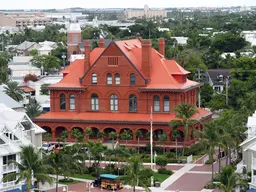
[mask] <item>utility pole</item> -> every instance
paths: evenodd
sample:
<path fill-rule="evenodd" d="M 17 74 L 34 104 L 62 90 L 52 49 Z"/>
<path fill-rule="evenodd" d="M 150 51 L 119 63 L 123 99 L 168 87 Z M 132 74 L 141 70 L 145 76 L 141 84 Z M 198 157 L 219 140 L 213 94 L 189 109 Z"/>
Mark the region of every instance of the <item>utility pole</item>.
<path fill-rule="evenodd" d="M 201 105 L 201 100 L 200 87 L 198 89 L 198 106 L 200 109 Z M 200 84 L 200 82 L 201 78 L 200 80 L 201 73 L 200 72 L 200 68 L 199 67 L 197 68 L 198 72 L 198 80 Z"/>
<path fill-rule="evenodd" d="M 226 83 L 225 81 L 226 87 L 226 106 L 228 106 L 228 92 L 229 80 L 229 76 L 226 77 Z"/>

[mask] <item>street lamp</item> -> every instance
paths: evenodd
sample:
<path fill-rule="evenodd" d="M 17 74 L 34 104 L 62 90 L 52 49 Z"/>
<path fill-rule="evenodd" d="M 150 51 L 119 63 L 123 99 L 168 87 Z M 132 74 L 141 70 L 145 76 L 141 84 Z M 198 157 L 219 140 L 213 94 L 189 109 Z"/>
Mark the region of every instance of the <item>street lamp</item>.
<path fill-rule="evenodd" d="M 62 53 L 63 65 L 65 69 L 65 64 L 66 54 L 64 53 Z"/>
<path fill-rule="evenodd" d="M 156 160 L 157 154 L 155 150 L 154 156 L 155 168 L 156 171 Z"/>

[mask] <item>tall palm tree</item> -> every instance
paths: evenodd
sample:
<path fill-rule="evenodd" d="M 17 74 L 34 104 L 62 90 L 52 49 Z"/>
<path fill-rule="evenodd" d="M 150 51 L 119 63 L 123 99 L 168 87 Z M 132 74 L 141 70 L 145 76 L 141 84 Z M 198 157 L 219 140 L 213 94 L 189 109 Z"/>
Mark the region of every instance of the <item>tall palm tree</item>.
<path fill-rule="evenodd" d="M 49 171 L 51 171 L 52 167 L 44 163 L 42 159 L 41 158 L 41 150 L 37 150 L 31 145 L 27 146 L 22 146 L 21 148 L 20 157 L 20 161 L 9 161 L 9 163 L 13 164 L 18 167 L 18 172 L 14 172 L 9 174 L 3 178 L 3 181 L 7 181 L 10 179 L 17 178 L 16 183 L 16 184 L 22 181 L 25 181 L 27 187 L 27 191 L 30 192 L 32 184 L 32 181 L 33 177 L 39 182 L 43 183 L 43 184 L 47 182 L 47 183 L 52 184 L 53 182 L 53 178 L 48 175 Z"/>
<path fill-rule="evenodd" d="M 214 162 L 213 157 L 215 150 L 215 146 L 219 145 L 218 144 L 219 139 L 219 135 L 216 129 L 216 125 L 214 121 L 211 121 L 206 124 L 205 125 L 203 131 L 198 133 L 199 139 L 200 137 L 200 142 L 202 142 L 202 144 L 208 148 L 209 155 L 209 159 L 211 163 L 212 169 L 212 180 L 213 182 L 214 174 L 214 168 L 213 164 Z"/>
<path fill-rule="evenodd" d="M 164 132 L 163 134 L 159 135 L 158 139 L 161 143 L 162 141 L 163 146 L 162 144 L 163 150 L 163 155 L 165 152 L 165 146 L 164 142 L 167 141 L 167 136 Z"/>
<path fill-rule="evenodd" d="M 121 139 L 122 139 L 126 141 L 126 147 L 127 149 L 127 144 L 128 140 L 132 138 L 132 135 L 131 131 L 128 130 L 124 130 L 123 133 L 120 134 Z"/>
<path fill-rule="evenodd" d="M 177 150 L 178 146 L 177 148 L 177 142 L 178 138 L 182 137 L 181 136 L 180 132 L 176 129 L 174 129 L 171 134 L 171 137 L 175 138 L 175 143 L 176 147 L 175 151 L 176 155 L 176 160 L 178 156 L 178 148 Z"/>
<path fill-rule="evenodd" d="M 87 127 L 85 131 L 85 135 L 86 135 L 88 141 L 90 139 L 90 135 L 92 135 L 92 133 L 93 133 L 91 128 L 89 127 Z"/>
<path fill-rule="evenodd" d="M 139 154 L 140 142 L 140 138 L 144 136 L 143 135 L 141 131 L 142 130 L 137 130 L 135 133 L 135 134 L 137 138 L 137 146 L 138 150 L 137 148 L 138 152 Z"/>
<path fill-rule="evenodd" d="M 23 100 L 23 96 L 24 92 L 21 88 L 18 87 L 18 83 L 14 81 L 10 81 L 5 84 L 8 86 L 4 87 L 4 92 L 9 96 L 15 100 L 18 101 L 18 102 Z"/>
<path fill-rule="evenodd" d="M 128 161 L 127 170 L 126 168 L 124 179 L 126 180 L 127 184 L 133 187 L 133 191 L 135 192 L 135 187 L 138 186 L 142 186 L 146 188 L 146 183 L 147 183 L 149 178 L 145 177 L 144 169 L 145 171 L 145 169 L 142 163 L 139 158 L 133 157 Z"/>
<path fill-rule="evenodd" d="M 195 105 L 182 103 L 177 105 L 174 108 L 175 114 L 176 112 L 176 117 L 177 119 L 170 121 L 169 125 L 174 129 L 178 128 L 179 127 L 183 127 L 185 134 L 184 142 L 186 142 L 190 135 L 190 134 L 193 130 L 193 128 L 194 124 L 198 122 L 198 121 L 191 118 L 197 113 L 199 113 L 199 112 L 195 106 Z M 184 145 L 183 147 L 183 154 L 184 152 Z"/>
<path fill-rule="evenodd" d="M 231 166 L 227 166 L 222 169 L 222 170 L 217 176 L 216 178 L 218 182 L 216 182 L 215 186 L 221 190 L 221 191 L 226 192 L 235 192 L 235 188 L 238 186 L 242 187 L 243 188 L 247 188 L 248 184 L 246 180 L 245 180 L 241 174 L 235 172 L 235 169 Z"/>
<path fill-rule="evenodd" d="M 105 135 L 106 134 L 102 131 L 98 131 L 97 136 L 98 139 L 102 139 Z"/>
<path fill-rule="evenodd" d="M 42 108 L 40 104 L 36 103 L 31 103 L 27 105 L 26 104 L 25 110 L 27 115 L 31 118 L 37 117 L 38 116 L 42 114 L 43 112 L 41 108 Z"/>
<path fill-rule="evenodd" d="M 112 149 L 114 149 L 114 141 L 117 137 L 118 136 L 116 132 L 113 131 L 108 134 L 109 139 L 113 140 L 112 141 Z"/>
<path fill-rule="evenodd" d="M 83 142 L 84 140 L 84 134 L 77 128 L 76 128 L 72 130 L 71 135 L 72 138 L 76 139 L 76 142 Z"/>

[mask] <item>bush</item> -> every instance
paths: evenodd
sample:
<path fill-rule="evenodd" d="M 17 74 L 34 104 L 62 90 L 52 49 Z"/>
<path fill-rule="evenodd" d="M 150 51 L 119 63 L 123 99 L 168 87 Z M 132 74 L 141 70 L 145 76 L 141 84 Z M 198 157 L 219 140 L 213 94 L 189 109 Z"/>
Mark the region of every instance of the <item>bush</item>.
<path fill-rule="evenodd" d="M 205 153 L 205 147 L 206 146 L 202 145 L 202 143 L 197 143 L 188 148 L 185 148 L 184 153 L 185 156 L 194 155 L 200 155 Z"/>
<path fill-rule="evenodd" d="M 96 172 L 92 172 L 90 175 L 94 177 L 98 177 L 99 174 Z"/>
<path fill-rule="evenodd" d="M 208 160 L 204 163 L 207 164 L 211 164 L 215 161 L 213 160 Z"/>
<path fill-rule="evenodd" d="M 93 166 L 89 167 L 88 168 L 88 172 L 91 173 L 96 171 L 96 168 Z"/>
<path fill-rule="evenodd" d="M 167 165 L 168 161 L 168 159 L 164 156 L 158 156 L 156 159 L 156 165 L 161 166 L 159 167 L 163 168 Z"/>
<path fill-rule="evenodd" d="M 172 170 L 168 170 L 164 168 L 159 168 L 158 171 L 159 174 L 165 174 L 172 175 L 173 173 L 173 171 Z"/>
<path fill-rule="evenodd" d="M 175 158 L 175 156 L 176 156 L 174 152 L 169 152 L 165 153 L 165 156 L 168 158 Z"/>
<path fill-rule="evenodd" d="M 210 182 L 209 183 L 208 182 L 204 188 L 207 189 L 214 189 L 215 187 L 214 183 Z"/>
<path fill-rule="evenodd" d="M 49 95 L 49 93 L 48 86 L 51 84 L 42 84 L 40 90 L 41 95 Z"/>

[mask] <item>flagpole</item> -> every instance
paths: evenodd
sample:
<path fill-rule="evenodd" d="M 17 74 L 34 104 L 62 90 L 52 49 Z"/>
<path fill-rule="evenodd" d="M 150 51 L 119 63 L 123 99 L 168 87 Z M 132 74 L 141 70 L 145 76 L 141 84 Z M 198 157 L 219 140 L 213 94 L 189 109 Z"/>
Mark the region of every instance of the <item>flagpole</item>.
<path fill-rule="evenodd" d="M 152 107 L 151 105 L 150 120 L 150 145 L 151 159 L 151 168 L 153 171 L 153 120 L 152 111 Z"/>

